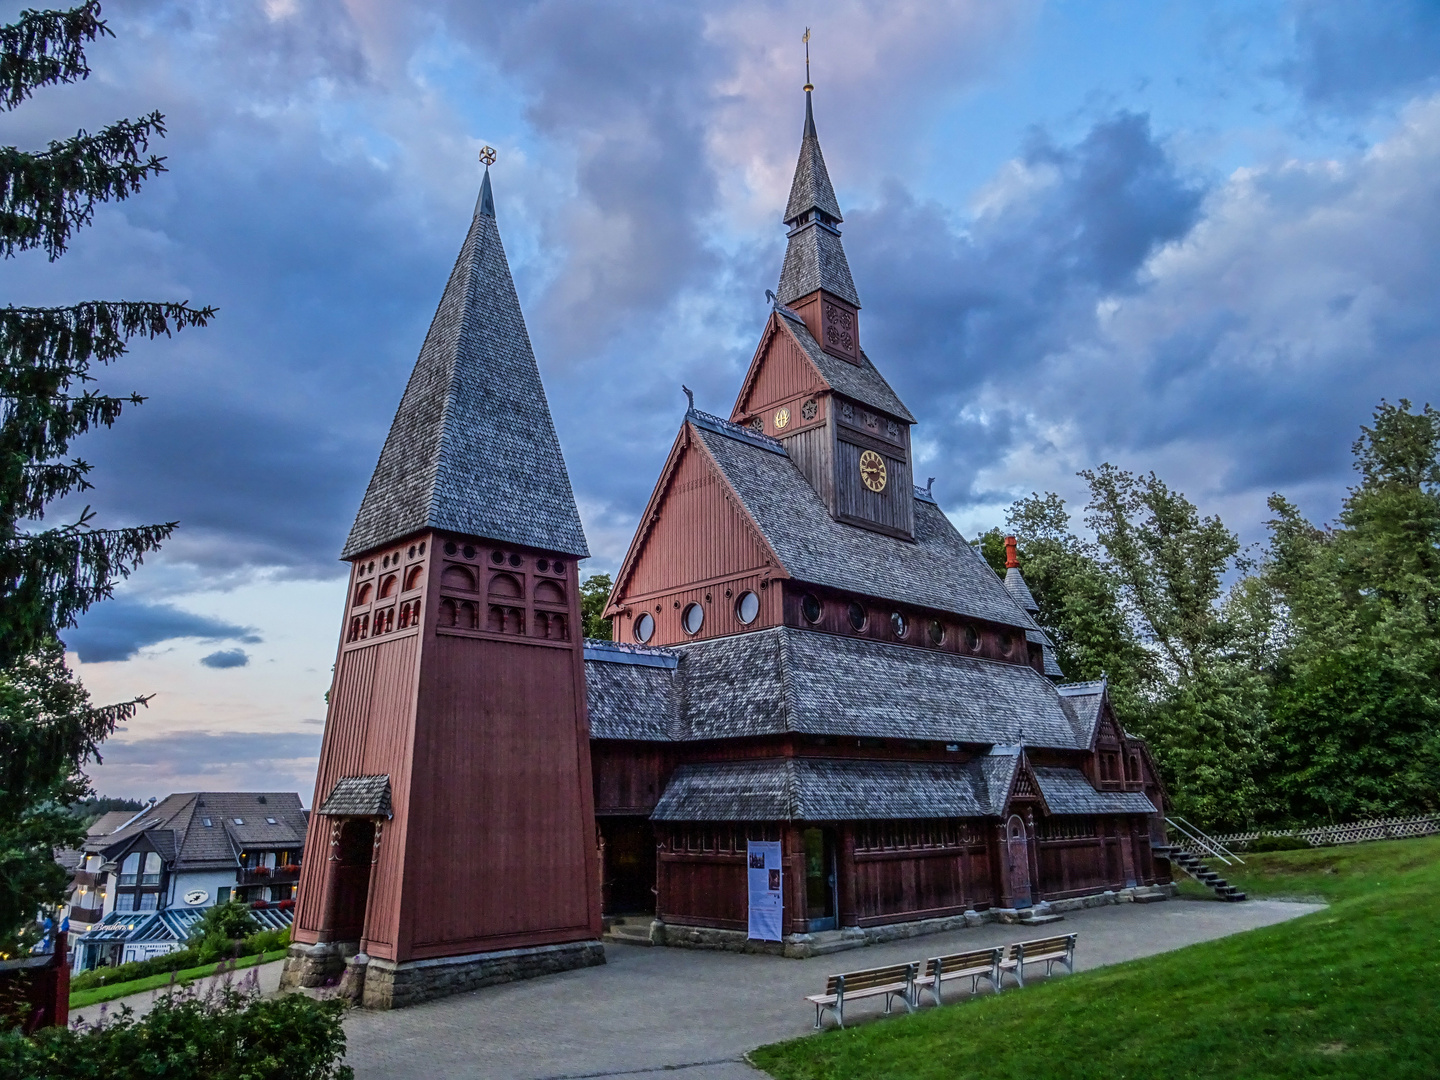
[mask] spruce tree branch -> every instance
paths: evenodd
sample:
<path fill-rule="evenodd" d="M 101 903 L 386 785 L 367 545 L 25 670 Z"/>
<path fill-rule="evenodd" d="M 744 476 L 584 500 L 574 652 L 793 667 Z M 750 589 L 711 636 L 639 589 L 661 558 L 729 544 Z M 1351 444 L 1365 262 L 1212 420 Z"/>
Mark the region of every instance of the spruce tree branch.
<path fill-rule="evenodd" d="M 43 246 L 52 262 L 64 252 L 72 233 L 91 222 L 96 203 L 124 199 L 137 192 L 144 180 L 164 170 L 163 159 L 148 152 L 150 138 L 165 136 L 163 115 L 157 111 L 138 120 L 121 120 L 92 135 L 82 131 L 65 141 L 52 141 L 44 153 L 28 153 L 13 147 L 0 148 L 0 251 L 7 259 L 17 252 Z"/>
<path fill-rule="evenodd" d="M 82 6 L 67 10 L 24 10 L 17 22 L 0 27 L 0 109 L 10 111 L 30 97 L 34 90 L 44 86 L 83 80 L 90 74 L 83 46 L 101 36 L 114 36 L 101 19 L 99 0 L 88 0 Z"/>

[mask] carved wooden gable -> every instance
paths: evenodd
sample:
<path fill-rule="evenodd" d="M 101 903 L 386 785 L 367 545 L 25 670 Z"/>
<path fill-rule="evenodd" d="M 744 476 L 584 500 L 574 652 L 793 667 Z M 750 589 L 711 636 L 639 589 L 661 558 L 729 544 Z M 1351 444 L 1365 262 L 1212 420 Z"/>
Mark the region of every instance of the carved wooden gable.
<path fill-rule="evenodd" d="M 808 427 L 824 423 L 826 414 L 824 397 L 830 389 L 818 370 L 787 328 L 783 317 L 772 313 L 730 416 L 732 421 L 754 427 L 773 437 L 787 438 Z"/>
<path fill-rule="evenodd" d="M 638 598 L 651 597 L 693 585 L 778 567 L 778 560 L 699 441 L 690 436 L 688 426 L 682 429 L 616 580 L 610 607 L 612 611 Z"/>

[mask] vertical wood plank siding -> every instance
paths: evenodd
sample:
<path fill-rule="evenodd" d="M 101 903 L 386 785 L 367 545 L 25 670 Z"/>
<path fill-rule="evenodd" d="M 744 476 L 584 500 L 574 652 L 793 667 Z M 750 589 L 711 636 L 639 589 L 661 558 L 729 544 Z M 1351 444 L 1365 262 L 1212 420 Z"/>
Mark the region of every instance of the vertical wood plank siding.
<path fill-rule="evenodd" d="M 834 492 L 833 429 L 828 423 L 798 433 L 785 439 L 784 443 L 791 458 L 833 514 L 834 510 Z"/>
<path fill-rule="evenodd" d="M 770 338 L 765 351 L 758 360 L 759 369 L 751 386 L 732 414 L 737 422 L 751 414 L 760 414 L 766 423 L 765 432 L 773 436 L 780 432 L 775 426 L 773 413 L 779 406 L 797 398 L 817 393 L 826 388 L 813 365 L 782 326 Z M 792 409 L 792 421 L 798 424 L 802 420 L 797 410 Z"/>
<path fill-rule="evenodd" d="M 835 514 L 842 519 L 873 523 L 912 535 L 914 530 L 914 496 L 910 468 L 901 451 L 891 450 L 881 453 L 887 471 L 887 484 L 881 492 L 873 492 L 860 481 L 860 457 L 868 448 L 842 438 L 836 444 L 836 464 L 837 486 Z"/>

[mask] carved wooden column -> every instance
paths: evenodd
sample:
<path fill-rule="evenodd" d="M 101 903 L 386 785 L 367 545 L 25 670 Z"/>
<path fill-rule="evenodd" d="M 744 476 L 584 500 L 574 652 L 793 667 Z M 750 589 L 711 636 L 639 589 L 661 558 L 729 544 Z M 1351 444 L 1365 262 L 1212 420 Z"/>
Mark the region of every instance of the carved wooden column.
<path fill-rule="evenodd" d="M 846 823 L 841 827 L 838 857 L 839 893 L 839 926 L 858 926 L 857 891 L 855 853 L 855 831 L 853 823 Z"/>

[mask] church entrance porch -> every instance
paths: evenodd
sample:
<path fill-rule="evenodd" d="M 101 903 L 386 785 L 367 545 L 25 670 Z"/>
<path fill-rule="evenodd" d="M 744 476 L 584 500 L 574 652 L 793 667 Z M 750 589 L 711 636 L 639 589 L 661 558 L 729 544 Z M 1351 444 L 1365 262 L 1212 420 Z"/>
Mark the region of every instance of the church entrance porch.
<path fill-rule="evenodd" d="M 602 850 L 603 883 L 602 912 L 606 917 L 642 914 L 654 914 L 656 910 L 656 842 L 654 829 L 646 816 L 607 816 L 598 817 L 597 822 Z"/>
<path fill-rule="evenodd" d="M 358 941 L 364 936 L 376 827 L 374 821 L 366 819 L 343 819 L 335 825 L 337 833 L 332 850 L 334 865 L 329 876 L 325 928 L 321 933 L 322 940 L 340 942 Z"/>
<path fill-rule="evenodd" d="M 836 847 L 833 830 L 814 827 L 803 830 L 802 841 L 804 852 L 806 921 L 809 932 L 832 930 L 838 927 L 838 915 Z"/>

